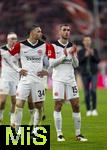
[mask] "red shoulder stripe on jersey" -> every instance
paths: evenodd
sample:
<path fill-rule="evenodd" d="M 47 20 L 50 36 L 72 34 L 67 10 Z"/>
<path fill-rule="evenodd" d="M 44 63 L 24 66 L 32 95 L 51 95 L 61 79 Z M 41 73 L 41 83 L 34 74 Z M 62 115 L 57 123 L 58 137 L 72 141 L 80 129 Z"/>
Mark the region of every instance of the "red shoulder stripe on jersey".
<path fill-rule="evenodd" d="M 56 58 L 54 46 L 51 44 L 46 44 L 46 55 L 50 58 Z"/>
<path fill-rule="evenodd" d="M 10 50 L 9 51 L 10 54 L 13 55 L 21 53 L 20 52 L 20 43 L 16 43 L 12 49 Z"/>

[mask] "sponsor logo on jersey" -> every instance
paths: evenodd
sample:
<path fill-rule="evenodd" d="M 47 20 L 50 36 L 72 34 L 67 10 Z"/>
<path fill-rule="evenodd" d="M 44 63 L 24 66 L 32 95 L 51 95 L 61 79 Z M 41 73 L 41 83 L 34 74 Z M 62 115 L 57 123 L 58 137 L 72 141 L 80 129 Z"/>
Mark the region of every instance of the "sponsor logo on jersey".
<path fill-rule="evenodd" d="M 28 51 L 24 51 L 24 53 L 28 53 Z"/>
<path fill-rule="evenodd" d="M 72 63 L 70 58 L 70 60 L 68 60 L 66 59 L 62 61 L 62 64 L 71 64 Z"/>
<path fill-rule="evenodd" d="M 41 59 L 41 57 L 28 56 L 26 56 L 26 58 L 27 60 L 32 62 L 35 63 L 35 62 L 40 63 Z"/>

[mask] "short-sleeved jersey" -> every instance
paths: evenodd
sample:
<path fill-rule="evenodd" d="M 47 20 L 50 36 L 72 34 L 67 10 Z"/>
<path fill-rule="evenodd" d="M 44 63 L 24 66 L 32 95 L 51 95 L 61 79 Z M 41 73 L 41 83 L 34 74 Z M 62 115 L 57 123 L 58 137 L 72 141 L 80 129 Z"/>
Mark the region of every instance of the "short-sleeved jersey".
<path fill-rule="evenodd" d="M 22 68 L 27 70 L 28 72 L 27 76 L 24 76 L 20 79 L 24 80 L 28 80 L 26 81 L 33 80 L 37 82 L 41 81 L 41 78 L 36 74 L 40 71 L 42 71 L 43 67 L 43 60 L 44 58 L 47 54 L 46 47 L 47 47 L 46 43 L 42 42 L 43 41 L 38 40 L 36 44 L 32 44 L 30 41 L 26 40 L 25 40 L 21 42 L 16 44 L 12 50 L 10 51 L 11 55 L 15 55 L 15 54 L 19 53 L 21 62 Z"/>
<path fill-rule="evenodd" d="M 1 54 L 1 78 L 6 80 L 7 81 L 11 81 L 18 82 L 19 78 L 19 73 L 16 72 L 8 63 L 4 58 L 3 55 L 6 55 L 4 54 L 9 53 L 9 49 L 7 45 L 3 46 L 2 46 L 0 50 Z M 11 56 L 11 58 L 10 58 L 13 63 L 17 65 L 18 65 L 18 55 L 14 55 L 16 56 Z"/>
<path fill-rule="evenodd" d="M 72 64 L 72 57 L 69 53 L 69 51 L 72 47 L 72 43 L 70 42 L 68 42 L 66 46 L 62 44 L 58 41 L 57 41 L 52 44 L 53 46 L 53 51 L 51 47 L 50 54 L 50 59 L 58 59 L 64 55 L 64 49 L 66 48 L 68 56 L 67 54 L 67 56 L 61 63 L 53 68 L 53 70 L 52 79 L 56 81 L 62 81 L 60 82 L 70 83 L 71 81 L 75 81 L 74 68 Z"/>

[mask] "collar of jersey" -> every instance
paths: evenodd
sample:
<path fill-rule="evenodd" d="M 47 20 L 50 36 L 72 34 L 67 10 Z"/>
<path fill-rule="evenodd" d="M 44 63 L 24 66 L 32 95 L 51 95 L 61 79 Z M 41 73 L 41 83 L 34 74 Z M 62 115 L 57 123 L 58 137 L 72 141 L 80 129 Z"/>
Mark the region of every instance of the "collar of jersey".
<path fill-rule="evenodd" d="M 7 43 L 6 45 L 7 49 L 10 50 L 11 50 L 11 49 Z"/>
<path fill-rule="evenodd" d="M 65 47 L 67 47 L 68 43 L 68 40 L 66 44 L 61 43 L 61 42 L 62 41 L 58 40 L 59 43 Z"/>
<path fill-rule="evenodd" d="M 33 46 L 37 45 L 38 43 L 38 39 L 37 42 L 33 44 L 33 43 L 28 40 L 30 39 L 27 39 L 28 43 Z"/>

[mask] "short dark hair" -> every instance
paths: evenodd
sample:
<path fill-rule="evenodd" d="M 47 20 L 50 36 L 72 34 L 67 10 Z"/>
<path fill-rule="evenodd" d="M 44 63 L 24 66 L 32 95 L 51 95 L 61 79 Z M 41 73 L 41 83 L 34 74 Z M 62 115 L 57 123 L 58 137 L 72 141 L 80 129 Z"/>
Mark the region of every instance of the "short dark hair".
<path fill-rule="evenodd" d="M 69 26 L 71 29 L 71 25 L 69 24 L 61 24 L 60 26 L 60 30 L 63 26 Z"/>
<path fill-rule="evenodd" d="M 36 28 L 40 27 L 40 25 L 39 24 L 35 24 L 30 27 L 28 32 L 30 33 L 30 32 Z"/>

